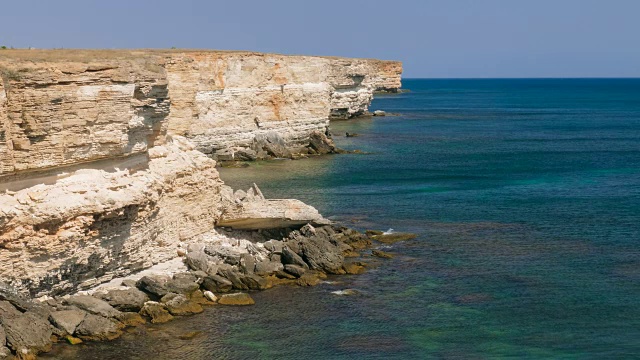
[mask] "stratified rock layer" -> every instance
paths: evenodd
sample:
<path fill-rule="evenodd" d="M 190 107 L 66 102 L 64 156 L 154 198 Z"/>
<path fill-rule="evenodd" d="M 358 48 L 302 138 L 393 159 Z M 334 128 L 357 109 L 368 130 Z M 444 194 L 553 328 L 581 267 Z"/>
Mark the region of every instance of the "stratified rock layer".
<path fill-rule="evenodd" d="M 165 51 L 83 51 L 65 50 L 33 51 L 7 50 L 0 53 L 0 217 L 0 279 L 33 296 L 68 293 L 149 267 L 177 256 L 181 245 L 212 229 L 216 223 L 243 228 L 267 228 L 279 220 L 279 226 L 294 226 L 309 222 L 322 225 L 324 220 L 314 209 L 296 201 L 271 201 L 258 197 L 239 207 L 238 198 L 219 178 L 215 161 L 201 153 L 241 160 L 334 152 L 327 130 L 329 116 L 346 118 L 366 113 L 373 91 L 393 91 L 400 86 L 401 63 L 370 60 L 260 54 L 247 52 Z"/>

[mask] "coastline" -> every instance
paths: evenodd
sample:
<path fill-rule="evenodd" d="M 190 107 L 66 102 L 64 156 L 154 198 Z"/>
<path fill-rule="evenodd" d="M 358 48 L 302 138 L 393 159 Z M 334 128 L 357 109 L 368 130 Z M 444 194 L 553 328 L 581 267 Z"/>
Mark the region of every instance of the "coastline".
<path fill-rule="evenodd" d="M 384 234 L 380 231 L 367 231 L 366 234 L 338 225 L 322 225 L 317 227 L 307 224 L 296 230 L 292 228 L 281 228 L 270 231 L 244 231 L 230 230 L 205 234 L 200 241 L 189 245 L 182 256 L 139 273 L 102 284 L 90 290 L 60 297 L 44 297 L 33 302 L 21 297 L 5 286 L 0 290 L 3 317 L 10 326 L 6 337 L 17 347 L 15 357 L 22 359 L 34 359 L 38 353 L 49 352 L 56 343 L 65 342 L 72 346 L 88 341 L 111 341 L 145 323 L 161 324 L 179 317 L 200 314 L 206 307 L 254 305 L 251 292 L 270 289 L 274 286 L 317 286 L 329 275 L 357 275 L 365 272 L 369 265 L 362 259 L 373 256 L 383 259 L 392 258 L 391 254 L 374 249 L 373 242 L 387 244 L 412 238 L 410 234 Z M 334 293 L 347 296 L 358 294 L 354 290 L 346 289 Z M 184 334 L 185 339 L 194 334 Z"/>

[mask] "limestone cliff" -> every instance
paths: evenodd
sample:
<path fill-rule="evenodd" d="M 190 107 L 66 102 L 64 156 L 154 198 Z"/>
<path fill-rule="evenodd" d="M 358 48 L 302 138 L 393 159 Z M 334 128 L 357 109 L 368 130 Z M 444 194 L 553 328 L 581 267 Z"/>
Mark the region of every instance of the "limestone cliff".
<path fill-rule="evenodd" d="M 310 216 L 321 217 L 315 210 L 299 202 L 270 202 L 264 199 L 245 205 L 219 178 L 214 161 L 202 153 L 234 160 L 236 153 L 249 158 L 316 152 L 318 141 L 324 141 L 330 116 L 351 117 L 365 112 L 375 90 L 392 91 L 400 86 L 400 63 L 370 60 L 260 54 L 247 52 L 165 51 L 7 51 L 0 52 L 0 186 L 4 193 L 0 197 L 0 278 L 33 295 L 58 294 L 88 287 L 175 257 L 179 246 L 214 227 L 218 221 L 248 227 L 262 223 L 251 218 L 258 215 L 276 222 L 301 224 Z M 263 210 L 275 204 L 273 212 Z"/>

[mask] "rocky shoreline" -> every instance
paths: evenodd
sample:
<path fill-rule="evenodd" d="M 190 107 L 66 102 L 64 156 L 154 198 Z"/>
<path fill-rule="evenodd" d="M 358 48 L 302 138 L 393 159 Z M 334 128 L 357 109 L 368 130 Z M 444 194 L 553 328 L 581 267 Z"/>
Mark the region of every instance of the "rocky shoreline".
<path fill-rule="evenodd" d="M 65 342 L 73 345 L 88 341 L 105 341 L 115 339 L 122 335 L 125 328 L 139 326 L 149 321 L 154 324 L 167 322 L 175 317 L 200 314 L 205 306 L 234 305 L 252 305 L 251 291 L 265 290 L 277 285 L 316 286 L 330 274 L 362 274 L 368 266 L 359 257 L 372 247 L 372 241 L 387 243 L 411 238 L 411 234 L 386 234 L 376 231 L 359 232 L 353 229 L 333 224 L 315 226 L 307 224 L 299 228 L 280 228 L 246 231 L 221 228 L 204 236 L 202 241 L 191 244 L 177 252 L 180 256 L 171 266 L 154 273 L 148 271 L 104 284 L 92 290 L 59 297 L 45 297 L 35 300 L 27 299 L 6 284 L 0 283 L 0 359 L 35 359 L 38 353 L 50 351 L 54 343 Z M 372 255 L 382 258 L 391 258 L 391 254 L 374 249 Z"/>

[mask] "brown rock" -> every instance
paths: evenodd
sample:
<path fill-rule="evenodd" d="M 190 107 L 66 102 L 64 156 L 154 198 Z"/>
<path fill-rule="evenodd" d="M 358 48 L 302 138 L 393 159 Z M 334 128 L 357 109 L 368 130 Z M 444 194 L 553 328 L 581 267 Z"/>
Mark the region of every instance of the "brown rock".
<path fill-rule="evenodd" d="M 375 235 L 371 238 L 373 239 L 380 242 L 387 244 L 392 244 L 397 242 L 404 241 L 416 238 L 418 234 L 408 233 L 393 233 L 389 234 Z"/>
<path fill-rule="evenodd" d="M 367 269 L 365 267 L 359 264 L 353 263 L 347 263 L 343 265 L 343 268 L 347 274 L 355 275 L 364 273 Z"/>
<path fill-rule="evenodd" d="M 50 322 L 54 325 L 59 329 L 64 331 L 68 334 L 73 335 L 77 327 L 84 319 L 87 313 L 82 310 L 63 310 L 61 311 L 52 312 L 49 318 Z"/>
<path fill-rule="evenodd" d="M 315 286 L 321 283 L 321 279 L 318 277 L 316 273 L 308 272 L 310 273 L 306 273 L 302 276 L 296 280 L 296 284 L 300 286 Z"/>
<path fill-rule="evenodd" d="M 252 305 L 256 302 L 251 298 L 249 294 L 245 293 L 235 293 L 231 294 L 226 294 L 222 295 L 218 301 L 219 304 L 226 305 L 237 305 L 235 306 Z"/>
<path fill-rule="evenodd" d="M 131 312 L 123 312 L 119 318 L 119 320 L 123 325 L 128 326 L 137 326 L 142 325 L 146 323 L 146 321 L 139 313 Z"/>
<path fill-rule="evenodd" d="M 80 325 L 76 328 L 75 335 L 84 340 L 112 340 L 121 336 L 122 332 L 121 330 L 123 326 L 122 324 L 111 319 L 96 315 L 91 314 L 87 314 Z"/>
<path fill-rule="evenodd" d="M 198 304 L 189 300 L 184 294 L 179 294 L 166 302 L 165 305 L 170 314 L 176 316 L 182 316 L 191 315 L 203 312 L 203 308 Z"/>
<path fill-rule="evenodd" d="M 394 255 L 387 252 L 382 251 L 382 250 L 381 250 L 376 249 L 372 250 L 372 255 L 381 258 L 390 259 L 394 257 Z"/>
<path fill-rule="evenodd" d="M 157 324 L 158 323 L 164 323 L 169 321 L 173 319 L 173 316 L 169 313 L 164 305 L 157 302 L 149 301 L 143 307 L 140 313 L 141 315 L 149 317 L 151 319 L 151 323 Z"/>

